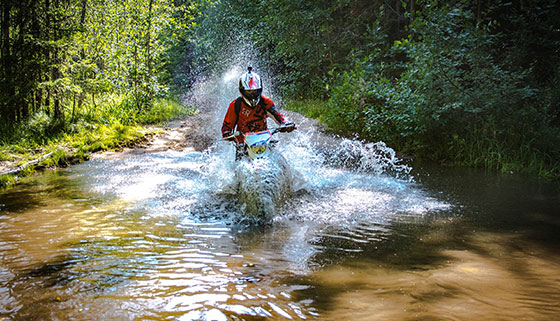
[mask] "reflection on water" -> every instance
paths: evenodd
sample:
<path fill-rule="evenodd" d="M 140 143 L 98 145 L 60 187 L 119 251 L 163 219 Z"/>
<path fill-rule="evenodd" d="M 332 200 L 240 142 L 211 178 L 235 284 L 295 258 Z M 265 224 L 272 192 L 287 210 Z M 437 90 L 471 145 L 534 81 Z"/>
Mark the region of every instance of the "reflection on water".
<path fill-rule="evenodd" d="M 303 135 L 281 145 L 281 152 L 309 186 L 306 193 L 300 193 L 282 205 L 270 225 L 256 225 L 246 218 L 228 189 L 234 180 L 231 168 L 231 146 L 217 144 L 209 153 L 166 152 L 121 159 L 96 159 L 63 171 L 44 173 L 9 191 L 0 192 L 0 320 L 437 320 L 507 320 L 511 319 L 554 320 L 560 312 L 560 258 L 558 250 L 560 196 L 558 186 L 475 171 L 416 167 L 416 180 L 377 173 L 358 155 L 357 165 L 332 163 L 332 154 L 317 153 Z"/>

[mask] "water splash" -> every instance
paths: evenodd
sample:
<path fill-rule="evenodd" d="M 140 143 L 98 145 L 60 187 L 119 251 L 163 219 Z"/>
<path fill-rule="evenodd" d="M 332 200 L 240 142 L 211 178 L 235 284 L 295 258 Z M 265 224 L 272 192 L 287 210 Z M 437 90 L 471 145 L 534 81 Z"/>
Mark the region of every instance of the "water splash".
<path fill-rule="evenodd" d="M 373 173 L 375 175 L 392 174 L 398 178 L 409 180 L 414 179 L 410 175 L 412 168 L 406 164 L 402 164 L 402 160 L 396 157 L 396 152 L 382 141 L 374 143 L 364 143 L 359 141 L 347 139 L 343 139 L 339 147 L 331 156 L 331 161 L 337 165 L 351 168 L 356 171 Z"/>
<path fill-rule="evenodd" d="M 241 66 L 234 65 L 234 66 L 224 73 L 223 77 L 222 78 L 222 82 L 226 84 L 226 85 L 231 83 L 232 81 L 237 80 L 238 80 L 240 76 L 240 75 L 245 71 L 239 67 Z"/>
<path fill-rule="evenodd" d="M 275 150 L 287 164 L 279 171 L 269 171 L 273 177 L 282 176 L 282 181 L 290 184 L 289 188 L 281 187 L 267 187 L 274 189 L 281 188 L 269 199 L 259 199 L 259 184 L 247 182 L 258 178 L 248 167 L 240 166 L 234 161 L 234 148 L 230 143 L 219 140 L 217 134 L 214 144 L 204 152 L 205 184 L 212 185 L 217 194 L 224 195 L 235 202 L 240 215 L 254 215 L 260 211 L 267 212 L 265 216 L 274 217 L 278 220 L 284 217 L 300 220 L 312 220 L 330 223 L 343 221 L 352 222 L 361 221 L 360 217 L 374 219 L 381 217 L 393 218 L 399 212 L 423 215 L 431 210 L 441 209 L 444 205 L 423 194 L 415 185 L 411 173 L 412 168 L 404 163 L 396 156 L 396 152 L 383 142 L 367 143 L 349 139 L 336 137 L 322 133 L 314 125 L 305 125 L 291 133 L 280 133 L 274 137 L 279 141 Z M 198 106 L 212 106 L 212 126 L 219 128 L 229 102 L 237 97 L 237 74 L 245 71 L 240 62 L 217 76 L 205 78 L 201 83 L 200 88 L 212 88 L 210 96 L 203 91 L 196 92 L 192 95 L 198 98 Z M 287 117 L 303 125 L 308 120 L 297 114 L 289 112 Z M 274 123 L 270 120 L 269 127 L 274 127 Z"/>
<path fill-rule="evenodd" d="M 286 199 L 293 196 L 292 172 L 289 165 L 281 155 L 272 150 L 269 157 L 251 160 L 241 160 L 237 162 L 235 169 L 235 183 L 238 187 L 237 194 L 239 200 L 244 207 L 244 212 L 255 217 L 269 220 L 273 218 L 277 207 L 281 205 Z"/>

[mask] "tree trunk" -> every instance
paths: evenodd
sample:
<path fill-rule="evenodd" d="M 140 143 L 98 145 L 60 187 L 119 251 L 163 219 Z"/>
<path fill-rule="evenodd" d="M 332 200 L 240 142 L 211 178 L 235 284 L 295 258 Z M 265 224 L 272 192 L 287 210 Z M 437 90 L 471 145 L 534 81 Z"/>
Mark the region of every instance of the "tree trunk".
<path fill-rule="evenodd" d="M 59 58 L 59 50 L 56 46 L 53 52 L 53 61 L 54 65 L 52 71 L 52 80 L 55 81 L 60 78 L 60 70 L 58 64 L 60 63 Z M 61 102 L 61 97 L 55 93 L 54 102 L 54 117 L 58 119 L 58 118 L 62 118 L 63 114 L 62 115 Z M 59 28 L 59 23 L 60 22 L 56 21 L 53 27 L 54 39 L 55 42 L 59 40 L 60 35 Z M 55 10 L 59 10 L 59 0 L 55 0 Z"/>
<path fill-rule="evenodd" d="M 410 0 L 410 23 L 411 23 L 415 20 L 416 14 L 416 0 Z"/>
<path fill-rule="evenodd" d="M 2 1 L 2 15 L 1 30 L 2 48 L 1 52 L 2 56 L 2 60 L 5 61 L 9 57 L 10 49 L 10 36 L 9 32 L 10 26 L 10 16 L 11 6 L 10 1 Z M 3 68 L 9 67 L 3 64 Z"/>
<path fill-rule="evenodd" d="M 85 98 L 85 90 L 84 86 L 87 80 L 87 75 L 84 71 L 84 73 L 82 76 L 82 90 L 79 95 L 78 100 L 78 109 L 81 109 L 82 104 Z M 84 32 L 85 30 L 86 13 L 87 7 L 87 0 L 83 0 L 82 3 L 82 9 L 80 21 L 80 27 Z M 80 54 L 82 63 L 85 60 L 86 56 L 85 50 L 83 47 Z M 73 110 L 73 115 L 72 119 L 74 119 L 74 112 Z"/>
<path fill-rule="evenodd" d="M 51 39 L 50 35 L 51 25 L 50 4 L 50 0 L 45 0 L 45 10 L 46 14 L 45 23 L 45 40 L 50 41 Z M 49 69 L 48 65 L 51 64 L 51 51 L 48 47 L 43 50 L 44 57 L 46 62 L 45 67 L 44 74 L 43 74 L 45 78 L 44 81 L 49 81 Z M 51 112 L 50 108 L 51 96 L 51 89 L 47 88 L 46 92 L 44 105 L 45 109 L 45 113 L 50 116 Z"/>
<path fill-rule="evenodd" d="M 48 90 L 45 96 L 45 100 L 44 105 L 45 109 L 44 110 L 46 114 L 50 116 L 50 93 Z"/>
<path fill-rule="evenodd" d="M 18 32 L 14 33 L 14 46 L 13 55 L 15 58 L 13 64 L 14 65 L 12 77 L 13 77 L 15 94 L 14 107 L 16 118 L 18 122 L 28 118 L 30 105 L 29 106 L 30 94 L 31 92 L 27 89 L 32 87 L 34 74 L 30 77 L 29 72 L 32 65 L 28 62 L 34 57 L 30 50 L 25 44 L 25 37 L 30 31 L 30 26 L 27 21 L 31 15 L 31 9 L 33 5 L 28 6 L 24 4 L 21 4 L 17 11 L 16 22 Z"/>
<path fill-rule="evenodd" d="M 401 22 L 403 14 L 401 0 L 396 0 L 395 3 L 395 8 L 397 19 L 397 28 L 400 33 L 401 30 Z"/>
<path fill-rule="evenodd" d="M 148 20 L 147 41 L 146 49 L 147 55 L 147 67 L 148 75 L 151 76 L 151 36 L 152 20 L 152 16 L 153 0 L 149 0 Z"/>
<path fill-rule="evenodd" d="M 86 12 L 87 6 L 87 0 L 83 0 L 82 3 L 82 10 L 81 14 L 80 23 L 81 27 L 83 27 L 85 23 Z"/>
<path fill-rule="evenodd" d="M 37 8 L 40 4 L 33 1 L 31 11 L 31 33 L 35 39 L 41 39 L 41 29 L 38 14 Z M 32 113 L 36 113 L 40 111 L 42 106 L 42 89 L 37 88 L 37 85 L 35 85 L 33 91 L 33 108 Z M 37 64 L 33 69 L 37 82 L 40 83 L 44 77 L 42 77 L 43 71 L 42 64 Z M 42 47 L 39 45 L 34 45 L 33 55 L 33 59 L 40 61 L 43 55 L 42 51 Z"/>
<path fill-rule="evenodd" d="M 40 89 L 36 89 L 34 95 L 33 112 L 36 113 L 41 109 L 42 101 L 42 90 Z"/>
<path fill-rule="evenodd" d="M 5 80 L 11 79 L 12 75 L 11 53 L 10 28 L 10 20 L 11 2 L 4 0 L 1 6 L 2 10 L 1 19 L 1 50 L 0 71 L 2 74 L 2 78 L 7 79 Z M 13 86 L 9 83 L 7 88 L 0 88 L 2 94 L 0 104 L 0 110 L 2 118 L 4 118 L 9 121 L 15 121 L 15 116 L 11 100 L 13 96 Z"/>
<path fill-rule="evenodd" d="M 76 101 L 76 93 L 74 93 L 73 96 L 72 113 L 70 123 L 73 123 L 75 120 Z"/>

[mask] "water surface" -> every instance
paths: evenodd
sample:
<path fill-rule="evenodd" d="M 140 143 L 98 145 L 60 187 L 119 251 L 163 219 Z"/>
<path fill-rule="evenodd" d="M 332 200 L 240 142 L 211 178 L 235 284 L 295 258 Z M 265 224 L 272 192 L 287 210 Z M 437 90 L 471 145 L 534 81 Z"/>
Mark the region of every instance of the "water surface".
<path fill-rule="evenodd" d="M 310 133 L 304 131 L 284 138 L 279 149 L 307 186 L 280 207 L 273 220 L 264 225 L 247 218 L 230 188 L 234 180 L 231 162 L 233 151 L 227 144 L 217 143 L 204 153 L 171 151 L 119 159 L 97 159 L 56 172 L 48 172 L 26 179 L 22 185 L 0 193 L 0 320 L 445 320 L 555 320 L 560 313 L 560 257 L 558 249 L 560 230 L 560 190 L 557 185 L 512 175 L 501 175 L 474 170 L 412 165 L 413 171 L 397 166 L 378 148 L 347 140 L 328 152 L 308 140 Z"/>

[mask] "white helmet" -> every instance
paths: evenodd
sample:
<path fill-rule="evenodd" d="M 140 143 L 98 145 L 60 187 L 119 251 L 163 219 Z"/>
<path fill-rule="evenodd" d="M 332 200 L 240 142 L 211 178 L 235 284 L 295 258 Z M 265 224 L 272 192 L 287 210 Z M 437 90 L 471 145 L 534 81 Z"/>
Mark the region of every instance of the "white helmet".
<path fill-rule="evenodd" d="M 239 81 L 239 90 L 244 101 L 252 108 L 256 106 L 260 100 L 262 92 L 262 84 L 260 76 L 252 71 L 252 67 L 248 67 L 248 71 L 242 75 Z"/>

